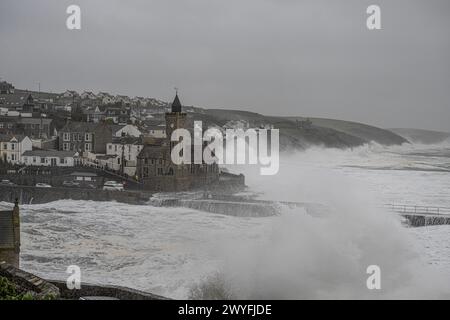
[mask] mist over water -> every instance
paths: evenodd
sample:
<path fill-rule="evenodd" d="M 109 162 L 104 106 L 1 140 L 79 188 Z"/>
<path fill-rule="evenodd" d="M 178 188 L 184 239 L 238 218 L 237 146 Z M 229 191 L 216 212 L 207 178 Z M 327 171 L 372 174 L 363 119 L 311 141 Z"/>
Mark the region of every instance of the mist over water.
<path fill-rule="evenodd" d="M 372 144 L 348 150 L 315 148 L 280 156 L 280 172 L 275 176 L 260 176 L 258 167 L 230 167 L 232 171 L 244 172 L 249 190 L 262 199 L 319 203 L 327 205 L 330 210 L 319 216 L 311 215 L 303 208 L 291 209 L 284 206 L 281 215 L 264 218 L 234 217 L 183 208 L 161 208 L 150 206 L 136 206 L 116 203 L 63 200 L 49 204 L 22 206 L 22 267 L 46 278 L 66 279 L 65 269 L 72 263 L 82 267 L 82 281 L 123 285 L 175 298 L 197 297 L 210 298 L 221 296 L 238 299 L 257 298 L 269 299 L 364 298 L 450 298 L 450 243 L 449 226 L 409 229 L 402 226 L 399 216 L 381 209 L 380 204 L 394 201 L 418 204 L 450 206 L 450 148 L 446 145 L 431 146 L 409 145 L 388 148 Z M 368 290 L 366 286 L 366 267 L 375 264 L 381 267 L 381 290 Z"/>
<path fill-rule="evenodd" d="M 355 175 L 355 169 L 349 170 L 348 165 L 364 167 L 364 172 L 373 164 L 383 165 L 385 170 L 391 171 L 401 165 L 415 166 L 414 160 L 401 157 L 386 157 L 386 153 L 411 152 L 411 146 L 388 148 L 377 145 L 368 145 L 354 150 L 339 150 L 315 148 L 282 157 L 279 175 L 271 177 L 256 175 L 253 167 L 246 169 L 247 182 L 253 190 L 259 190 L 261 198 L 294 201 L 319 202 L 327 205 L 332 210 L 324 217 L 317 218 L 309 215 L 303 210 L 285 209 L 283 214 L 275 221 L 262 242 L 247 244 L 229 243 L 226 262 L 222 275 L 226 279 L 227 291 L 235 294 L 235 298 L 327 299 L 332 298 L 429 298 L 450 297 L 449 272 L 441 274 L 426 264 L 416 240 L 402 224 L 399 217 L 380 208 L 389 197 L 372 187 L 380 170 L 374 171 L 365 176 L 361 173 Z M 368 290 L 366 286 L 366 268 L 370 265 L 379 265 L 382 275 L 382 290 Z M 378 180 L 380 189 L 385 187 L 383 181 Z M 411 171 L 401 170 L 407 178 Z M 414 188 L 421 189 L 425 186 L 418 184 Z M 449 172 L 444 172 L 445 178 L 449 179 Z M 412 201 L 403 197 L 399 201 Z M 430 166 L 439 164 L 429 162 Z M 412 177 L 418 172 L 413 170 Z M 383 172 L 380 179 L 385 179 Z"/>

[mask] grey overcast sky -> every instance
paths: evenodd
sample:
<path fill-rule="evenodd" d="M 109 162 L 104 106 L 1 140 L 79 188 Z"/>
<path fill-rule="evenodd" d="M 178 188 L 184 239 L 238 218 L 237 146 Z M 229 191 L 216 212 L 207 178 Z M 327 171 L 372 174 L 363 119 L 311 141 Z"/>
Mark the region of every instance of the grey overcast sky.
<path fill-rule="evenodd" d="M 119 94 L 147 96 L 169 101 L 174 96 L 173 87 L 179 87 L 183 104 L 214 108 L 224 108 L 248 110 L 270 115 L 296 115 L 324 117 L 359 121 L 383 127 L 412 127 L 450 131 L 450 0 L 444 0 L 146 0 L 0 0 L 0 76 L 20 88 L 37 90 L 39 81 L 43 91 L 61 92 L 66 89 L 104 91 Z M 366 27 L 366 9 L 371 3 L 381 6 L 382 30 L 370 32 Z M 81 7 L 82 30 L 72 32 L 66 28 L 66 7 L 74 3 Z"/>

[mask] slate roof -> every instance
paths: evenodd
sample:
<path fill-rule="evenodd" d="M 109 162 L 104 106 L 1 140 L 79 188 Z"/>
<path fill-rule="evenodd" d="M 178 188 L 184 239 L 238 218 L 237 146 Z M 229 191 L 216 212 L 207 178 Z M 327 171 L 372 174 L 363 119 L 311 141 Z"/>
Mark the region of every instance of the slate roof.
<path fill-rule="evenodd" d="M 167 146 L 165 146 L 145 145 L 143 149 L 141 151 L 138 156 L 138 158 L 163 159 L 170 160 L 171 160 L 170 152 L 170 148 Z"/>
<path fill-rule="evenodd" d="M 53 119 L 47 118 L 31 118 L 21 117 L 19 121 L 20 123 L 25 124 L 43 124 L 43 125 L 47 124 L 47 125 L 51 124 L 52 120 Z"/>
<path fill-rule="evenodd" d="M 126 144 L 139 145 L 143 145 L 143 142 L 141 137 L 138 137 L 126 136 L 124 137 L 114 137 L 112 141 L 112 143 L 117 144 Z"/>
<path fill-rule="evenodd" d="M 28 103 L 29 99 L 31 103 L 33 99 L 32 94 L 28 93 L 14 93 L 12 94 L 6 94 L 0 95 L 0 105 L 3 105 L 2 104 L 7 107 L 11 107 L 22 106 Z"/>
<path fill-rule="evenodd" d="M 95 123 L 87 122 L 73 122 L 71 121 L 66 124 L 60 131 L 63 132 L 91 132 L 95 131 L 95 130 L 99 124 Z"/>
<path fill-rule="evenodd" d="M 97 175 L 96 173 L 88 172 L 74 172 L 69 175 L 74 176 L 92 177 L 96 177 Z"/>
<path fill-rule="evenodd" d="M 29 156 L 48 157 L 57 157 L 62 158 L 71 157 L 75 157 L 76 153 L 77 152 L 69 151 L 68 151 L 48 150 L 35 150 L 31 151 L 25 151 L 22 156 Z"/>
<path fill-rule="evenodd" d="M 175 98 L 172 104 L 172 112 L 181 112 L 182 110 L 182 106 L 178 96 L 178 94 L 176 94 Z"/>
<path fill-rule="evenodd" d="M 15 138 L 19 141 L 23 141 L 24 140 L 26 136 L 22 135 L 8 134 L 0 134 L 0 141 L 3 142 L 8 142 Z"/>

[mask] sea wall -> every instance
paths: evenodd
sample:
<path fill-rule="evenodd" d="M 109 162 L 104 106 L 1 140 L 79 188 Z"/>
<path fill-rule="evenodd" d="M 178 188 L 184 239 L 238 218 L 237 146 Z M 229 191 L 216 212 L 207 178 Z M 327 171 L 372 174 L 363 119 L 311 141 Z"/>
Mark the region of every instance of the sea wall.
<path fill-rule="evenodd" d="M 213 213 L 235 216 L 246 217 L 266 217 L 275 215 L 280 212 L 278 204 L 273 202 L 257 202 L 235 201 L 230 201 L 211 199 L 190 199 L 192 200 L 185 199 L 169 198 L 167 199 L 153 199 L 148 202 L 149 205 L 164 207 L 183 207 Z"/>
<path fill-rule="evenodd" d="M 81 289 L 68 289 L 66 282 L 63 281 L 47 280 L 52 284 L 58 288 L 60 292 L 61 298 L 66 299 L 73 299 L 71 300 L 79 299 L 83 297 L 108 297 L 121 300 L 168 300 L 170 299 L 161 296 L 125 287 L 108 285 L 97 285 L 85 283 L 81 283 Z"/>
<path fill-rule="evenodd" d="M 106 201 L 115 201 L 123 203 L 136 204 L 142 204 L 146 203 L 152 194 L 147 192 L 135 191 L 117 191 L 96 189 L 68 188 L 59 187 L 47 188 L 41 188 L 29 186 L 0 186 L 0 201 L 15 203 L 15 199 L 19 199 L 19 204 L 35 204 L 46 203 L 64 199 L 79 200 Z"/>
<path fill-rule="evenodd" d="M 450 225 L 450 216 L 443 216 L 431 215 L 409 214 L 402 214 L 402 215 L 405 219 L 406 224 L 411 227 L 419 227 L 437 225 Z"/>

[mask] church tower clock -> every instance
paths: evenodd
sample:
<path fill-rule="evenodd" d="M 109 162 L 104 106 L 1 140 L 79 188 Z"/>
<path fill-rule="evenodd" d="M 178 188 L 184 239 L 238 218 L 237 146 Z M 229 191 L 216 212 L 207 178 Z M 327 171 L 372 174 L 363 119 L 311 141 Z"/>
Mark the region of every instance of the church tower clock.
<path fill-rule="evenodd" d="M 182 113 L 182 106 L 177 92 L 171 107 L 171 112 L 167 112 L 165 116 L 166 124 L 166 132 L 167 138 L 172 150 L 172 145 L 171 138 L 173 131 L 177 129 L 185 128 L 186 122 L 186 113 Z"/>

